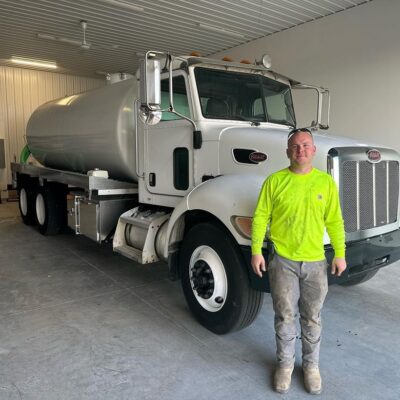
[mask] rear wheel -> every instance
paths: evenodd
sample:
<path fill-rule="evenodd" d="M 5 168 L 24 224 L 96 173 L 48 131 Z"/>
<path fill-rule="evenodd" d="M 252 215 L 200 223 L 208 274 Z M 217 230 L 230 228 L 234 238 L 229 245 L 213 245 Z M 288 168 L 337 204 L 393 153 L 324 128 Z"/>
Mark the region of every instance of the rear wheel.
<path fill-rule="evenodd" d="M 49 184 L 39 188 L 36 193 L 35 208 L 36 219 L 38 223 L 39 231 L 44 235 L 54 235 L 59 233 L 64 228 L 66 219 L 66 199 L 65 194 L 62 189 L 55 184 Z"/>
<path fill-rule="evenodd" d="M 19 184 L 19 208 L 22 220 L 23 220 L 24 224 L 28 225 L 32 225 L 36 224 L 35 207 L 35 191 L 34 184 L 28 178 L 22 180 Z"/>
<path fill-rule="evenodd" d="M 339 285 L 346 286 L 352 286 L 363 283 L 369 280 L 375 276 L 378 273 L 379 269 L 371 271 L 367 271 L 347 280 Z"/>
<path fill-rule="evenodd" d="M 182 286 L 185 297 L 190 309 L 199 322 L 208 329 L 218 334 L 223 334 L 245 328 L 253 322 L 262 306 L 263 293 L 251 288 L 247 271 L 243 258 L 234 240 L 219 226 L 209 223 L 202 223 L 190 229 L 183 243 L 180 256 L 180 262 Z"/>

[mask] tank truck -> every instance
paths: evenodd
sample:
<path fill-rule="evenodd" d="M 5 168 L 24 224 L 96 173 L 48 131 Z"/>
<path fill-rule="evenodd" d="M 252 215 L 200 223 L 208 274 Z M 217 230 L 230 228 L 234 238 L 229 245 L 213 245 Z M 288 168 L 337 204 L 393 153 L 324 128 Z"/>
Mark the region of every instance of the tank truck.
<path fill-rule="evenodd" d="M 341 277 L 330 277 L 330 282 L 350 286 L 370 279 L 379 269 L 400 259 L 399 202 L 399 154 L 390 148 L 362 143 L 352 139 L 324 134 L 329 122 L 329 91 L 324 88 L 303 84 L 273 71 L 267 56 L 252 64 L 204 58 L 199 56 L 175 57 L 168 53 L 149 51 L 143 58 L 136 76 L 95 90 L 69 96 L 43 104 L 31 116 L 27 125 L 27 143 L 30 151 L 40 165 L 29 163 L 12 163 L 13 178 L 19 192 L 19 204 L 23 223 L 37 226 L 42 235 L 57 234 L 67 227 L 100 243 L 112 241 L 114 251 L 142 265 L 164 260 L 171 279 L 180 280 L 188 306 L 197 320 L 211 331 L 221 334 L 241 329 L 252 323 L 261 309 L 264 292 L 269 292 L 268 277 L 259 278 L 252 271 L 250 264 L 250 244 L 252 216 L 261 185 L 268 175 L 289 165 L 285 155 L 288 132 L 297 124 L 291 93 L 295 90 L 310 90 L 316 95 L 315 120 L 310 124 L 318 150 L 313 164 L 332 175 L 338 187 L 345 224 L 348 268 Z M 325 234 L 325 249 L 328 263 L 334 256 L 328 238 Z M 266 236 L 264 250 L 267 255 L 269 243 Z"/>

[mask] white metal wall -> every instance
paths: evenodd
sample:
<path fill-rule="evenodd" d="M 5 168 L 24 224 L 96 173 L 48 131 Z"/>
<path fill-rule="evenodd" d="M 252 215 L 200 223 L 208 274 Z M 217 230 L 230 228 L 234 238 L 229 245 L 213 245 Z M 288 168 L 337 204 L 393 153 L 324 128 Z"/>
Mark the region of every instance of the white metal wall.
<path fill-rule="evenodd" d="M 330 128 L 328 133 L 353 137 L 359 140 L 391 147 L 400 152 L 399 104 L 400 82 L 400 26 L 399 22 L 400 8 L 400 1 L 388 0 L 375 1 L 278 33 L 214 55 L 214 57 L 230 56 L 235 60 L 246 58 L 251 60 L 258 59 L 266 52 L 272 56 L 273 69 L 302 82 L 324 86 L 330 89 L 331 97 L 331 109 Z M 301 115 L 302 103 L 299 110 Z"/>
<path fill-rule="evenodd" d="M 66 95 L 70 95 L 102 86 L 106 83 L 103 80 L 80 77 L 20 68 L 4 67 L 0 66 L 0 138 L 4 139 L 6 163 L 6 169 L 0 169 L 0 189 L 3 191 L 6 187 L 7 183 L 11 183 L 10 161 L 19 160 L 20 152 L 26 143 L 25 134 L 26 125 L 29 118 L 33 111 L 40 105 L 46 102 Z M 5 197 L 2 191 L 2 197 Z"/>

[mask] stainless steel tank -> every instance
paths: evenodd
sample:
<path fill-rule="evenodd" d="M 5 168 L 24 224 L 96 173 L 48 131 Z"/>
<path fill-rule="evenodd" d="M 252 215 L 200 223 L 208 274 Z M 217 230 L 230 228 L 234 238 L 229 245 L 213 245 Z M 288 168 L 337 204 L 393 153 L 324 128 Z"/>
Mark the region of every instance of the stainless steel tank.
<path fill-rule="evenodd" d="M 55 100 L 44 104 L 34 111 L 27 124 L 27 140 L 29 148 L 33 155 L 39 162 L 48 167 L 82 173 L 97 168 L 108 171 L 110 178 L 128 181 L 136 181 L 135 166 L 135 123 L 134 102 L 137 97 L 137 84 L 136 79 L 128 79 L 123 81 L 97 89 Z"/>

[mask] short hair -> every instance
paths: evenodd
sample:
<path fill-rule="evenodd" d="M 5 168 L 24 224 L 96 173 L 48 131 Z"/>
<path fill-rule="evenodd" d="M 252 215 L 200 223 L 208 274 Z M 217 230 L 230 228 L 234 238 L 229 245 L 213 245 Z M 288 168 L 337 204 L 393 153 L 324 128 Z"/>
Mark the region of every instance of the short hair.
<path fill-rule="evenodd" d="M 289 141 L 292 137 L 293 136 L 297 133 L 301 132 L 308 133 L 311 137 L 313 140 L 313 136 L 311 131 L 307 128 L 294 128 L 289 132 L 287 140 L 289 143 Z"/>

